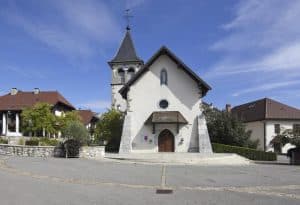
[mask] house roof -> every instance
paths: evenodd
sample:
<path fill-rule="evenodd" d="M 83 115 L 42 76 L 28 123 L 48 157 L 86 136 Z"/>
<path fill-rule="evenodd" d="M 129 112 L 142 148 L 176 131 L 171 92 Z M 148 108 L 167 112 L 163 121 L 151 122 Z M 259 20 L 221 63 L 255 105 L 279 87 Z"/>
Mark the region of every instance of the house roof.
<path fill-rule="evenodd" d="M 7 110 L 21 110 L 27 107 L 31 107 L 40 102 L 47 103 L 52 104 L 50 105 L 62 104 L 70 108 L 71 109 L 75 109 L 73 105 L 69 102 L 57 91 L 41 91 L 37 94 L 34 94 L 34 92 L 28 92 L 18 91 L 14 96 L 9 93 L 0 97 L 0 110 L 4 111 Z"/>
<path fill-rule="evenodd" d="M 96 117 L 96 114 L 90 110 L 78 110 L 78 113 L 80 117 L 83 124 L 85 125 L 89 124 L 92 120 L 98 119 L 98 117 Z"/>
<path fill-rule="evenodd" d="M 156 59 L 162 55 L 166 55 L 170 57 L 178 66 L 178 67 L 183 69 L 187 74 L 201 86 L 204 90 L 203 97 L 209 91 L 207 90 L 211 90 L 211 87 L 195 73 L 185 64 L 173 53 L 166 47 L 162 46 L 148 61 L 123 87 L 119 91 L 123 98 L 126 98 L 128 90 L 132 84 L 141 77 L 144 73 L 148 71 L 150 66 L 154 63 Z"/>
<path fill-rule="evenodd" d="M 131 37 L 130 30 L 127 30 L 124 38 L 118 51 L 116 55 L 109 63 L 110 64 L 114 63 L 133 62 L 139 62 L 143 63 L 143 61 L 137 56 L 135 48 Z"/>
<path fill-rule="evenodd" d="M 257 121 L 266 120 L 300 120 L 300 110 L 298 109 L 284 104 L 268 98 L 263 98 L 265 99 L 262 99 L 251 102 L 237 106 L 233 108 L 232 109 L 232 113 L 241 120 L 245 122 Z"/>

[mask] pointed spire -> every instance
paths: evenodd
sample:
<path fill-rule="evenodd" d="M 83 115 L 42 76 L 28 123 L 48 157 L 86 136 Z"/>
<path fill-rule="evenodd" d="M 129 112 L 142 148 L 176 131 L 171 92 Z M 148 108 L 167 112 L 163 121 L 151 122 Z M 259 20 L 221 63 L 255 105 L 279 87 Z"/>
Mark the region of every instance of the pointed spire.
<path fill-rule="evenodd" d="M 137 55 L 135 50 L 133 42 L 131 36 L 130 31 L 130 27 L 126 28 L 126 33 L 124 38 L 118 51 L 116 55 L 110 62 L 111 63 L 130 62 L 143 62 Z"/>

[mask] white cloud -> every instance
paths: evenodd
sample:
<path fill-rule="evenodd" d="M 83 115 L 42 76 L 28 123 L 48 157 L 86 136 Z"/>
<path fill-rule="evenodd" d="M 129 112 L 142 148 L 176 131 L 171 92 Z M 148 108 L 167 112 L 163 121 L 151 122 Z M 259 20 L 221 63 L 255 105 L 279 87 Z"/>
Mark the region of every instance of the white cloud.
<path fill-rule="evenodd" d="M 83 103 L 79 104 L 79 107 L 82 107 L 86 109 L 96 110 L 97 111 L 107 109 L 111 107 L 111 103 L 110 101 L 100 100 L 96 100 L 94 101 L 90 101 Z"/>
<path fill-rule="evenodd" d="M 252 92 L 270 91 L 279 87 L 288 87 L 295 84 L 300 75 L 300 29 L 299 25 L 300 13 L 300 1 L 294 0 L 287 1 L 273 0 L 243 0 L 234 8 L 235 16 L 231 21 L 224 24 L 221 28 L 226 34 L 211 46 L 210 50 L 214 52 L 219 52 L 223 57 L 211 67 L 205 75 L 206 78 L 215 79 L 230 78 L 231 84 L 241 84 L 241 82 L 247 81 L 247 88 L 236 92 L 232 95 L 236 96 Z M 257 86 L 258 82 L 262 86 Z"/>
<path fill-rule="evenodd" d="M 63 54 L 68 57 L 73 58 L 82 58 L 89 57 L 97 52 L 94 46 L 95 42 L 98 48 L 106 47 L 108 43 L 117 42 L 121 33 L 119 29 L 119 26 L 109 8 L 103 2 L 92 0 L 78 1 L 64 0 L 55 0 L 51 1 L 45 1 L 44 3 L 47 10 L 37 10 L 29 14 L 19 6 L 18 2 L 11 3 L 0 9 L 0 17 L 4 18 L 9 23 L 21 28 L 31 36 L 45 44 L 49 47 L 58 52 Z M 52 16 L 48 17 L 50 12 L 57 16 Z"/>
<path fill-rule="evenodd" d="M 205 74 L 208 77 L 216 77 L 226 75 L 230 75 L 246 73 L 255 72 L 283 72 L 283 75 L 287 76 L 291 74 L 290 72 L 297 73 L 300 71 L 300 41 L 295 43 L 281 47 L 269 54 L 264 54 L 266 55 L 260 58 L 257 58 L 251 61 L 246 60 L 242 61 L 241 60 L 231 59 L 233 57 L 228 57 L 219 62 L 215 65 L 213 67 L 209 72 Z"/>
<path fill-rule="evenodd" d="M 232 95 L 236 97 L 241 95 L 244 94 L 260 91 L 266 91 L 271 90 L 277 88 L 286 87 L 288 86 L 300 84 L 300 80 L 296 81 L 291 81 L 279 82 L 268 84 L 270 83 L 264 84 L 250 88 L 238 91 Z"/>
<path fill-rule="evenodd" d="M 91 0 L 80 1 L 72 0 L 65 0 L 58 2 L 57 6 L 62 12 L 62 13 L 66 18 L 75 28 L 74 29 L 83 33 L 92 38 L 101 42 L 112 42 L 116 41 L 119 37 L 120 31 L 118 24 L 109 8 L 101 1 Z"/>
<path fill-rule="evenodd" d="M 30 79 L 44 79 L 45 77 L 45 75 L 36 70 L 32 70 L 26 69 L 22 67 L 20 67 L 13 65 L 1 65 L 1 71 L 4 72 L 13 73 L 13 75 L 17 75 L 23 77 L 21 78 Z"/>

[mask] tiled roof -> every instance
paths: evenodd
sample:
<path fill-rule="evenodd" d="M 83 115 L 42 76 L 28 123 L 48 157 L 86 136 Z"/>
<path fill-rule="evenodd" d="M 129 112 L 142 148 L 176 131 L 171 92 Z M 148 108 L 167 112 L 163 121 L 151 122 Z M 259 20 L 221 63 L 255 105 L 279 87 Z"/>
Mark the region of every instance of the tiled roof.
<path fill-rule="evenodd" d="M 268 98 L 264 98 L 256 101 L 251 102 L 237 106 L 232 109 L 232 113 L 241 120 L 245 122 L 257 121 L 264 120 L 300 120 L 300 110 L 298 109 L 284 104 Z"/>
<path fill-rule="evenodd" d="M 55 105 L 59 103 L 64 105 L 70 108 L 71 109 L 75 109 L 73 105 L 64 98 L 59 92 L 55 91 L 41 91 L 37 94 L 34 94 L 34 92 L 28 92 L 18 91 L 16 95 L 11 95 L 10 93 L 0 97 L 0 110 L 4 111 L 5 110 L 21 110 L 27 107 L 31 107 L 40 102 L 47 103 L 52 104 L 50 105 Z"/>
<path fill-rule="evenodd" d="M 81 118 L 81 120 L 84 125 L 88 125 L 92 120 L 97 119 L 96 114 L 90 110 L 78 110 L 78 112 Z"/>

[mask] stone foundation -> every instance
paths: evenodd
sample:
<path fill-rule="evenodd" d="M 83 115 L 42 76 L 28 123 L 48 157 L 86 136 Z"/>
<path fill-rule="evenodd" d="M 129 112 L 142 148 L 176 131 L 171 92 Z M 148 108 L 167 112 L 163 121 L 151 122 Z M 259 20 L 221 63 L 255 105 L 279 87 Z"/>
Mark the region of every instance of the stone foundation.
<path fill-rule="evenodd" d="M 30 146 L 16 145 L 0 144 L 0 155 L 16 156 L 29 157 L 52 157 L 54 154 L 54 146 Z"/>

